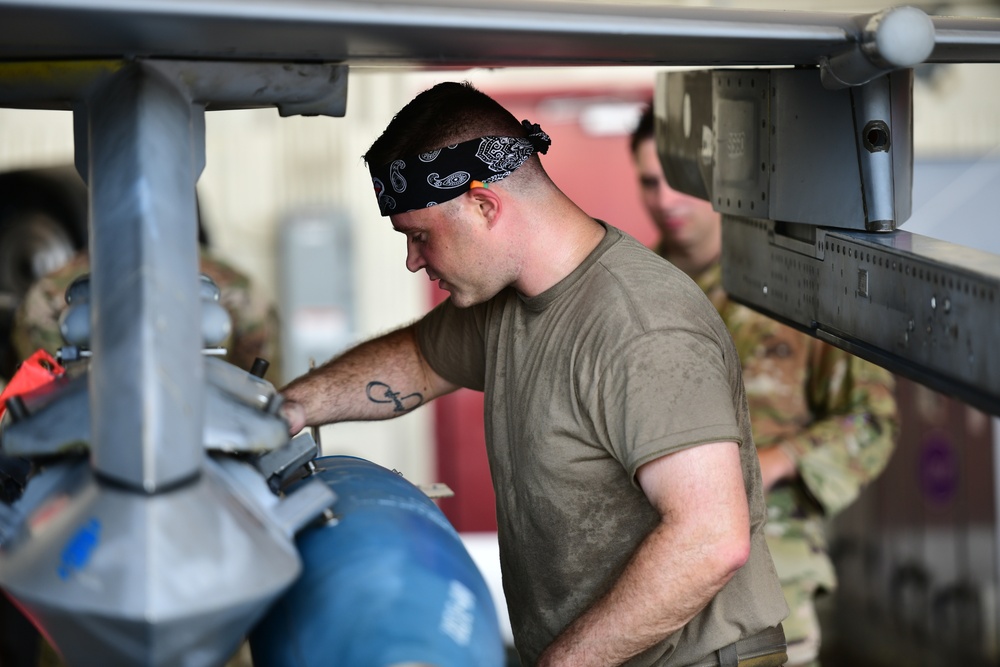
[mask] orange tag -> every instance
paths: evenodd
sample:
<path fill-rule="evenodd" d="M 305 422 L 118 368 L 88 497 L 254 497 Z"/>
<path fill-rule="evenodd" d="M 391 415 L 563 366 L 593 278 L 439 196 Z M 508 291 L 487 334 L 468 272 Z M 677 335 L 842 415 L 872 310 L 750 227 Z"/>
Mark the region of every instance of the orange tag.
<path fill-rule="evenodd" d="M 2 418 L 7 406 L 7 400 L 12 397 L 24 394 L 54 381 L 65 373 L 65 369 L 45 350 L 39 349 L 18 366 L 17 370 L 9 383 L 0 395 L 0 418 Z"/>

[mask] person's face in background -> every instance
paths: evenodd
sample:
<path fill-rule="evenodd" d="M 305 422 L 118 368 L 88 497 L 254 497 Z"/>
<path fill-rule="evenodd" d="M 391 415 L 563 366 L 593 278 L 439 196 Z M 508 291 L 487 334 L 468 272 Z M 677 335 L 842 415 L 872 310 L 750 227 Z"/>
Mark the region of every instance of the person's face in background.
<path fill-rule="evenodd" d="M 721 224 L 721 218 L 707 201 L 673 190 L 667 183 L 657 154 L 655 140 L 650 138 L 640 142 L 634 156 L 637 168 L 642 201 L 652 220 L 657 227 L 668 250 L 682 250 L 687 252 L 699 249 L 698 246 L 714 242 L 718 237 L 718 229 Z"/>

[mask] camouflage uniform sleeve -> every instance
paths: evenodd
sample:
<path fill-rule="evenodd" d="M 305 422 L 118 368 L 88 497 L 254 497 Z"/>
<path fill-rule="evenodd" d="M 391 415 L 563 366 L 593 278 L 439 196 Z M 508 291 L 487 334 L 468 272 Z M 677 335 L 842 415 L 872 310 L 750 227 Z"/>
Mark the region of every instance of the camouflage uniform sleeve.
<path fill-rule="evenodd" d="M 257 357 L 265 359 L 270 363 L 265 377 L 273 384 L 279 386 L 283 379 L 280 352 L 280 328 L 276 308 L 259 294 L 248 287 L 243 290 L 233 290 L 223 296 L 223 304 L 230 312 L 233 324 L 233 331 L 227 360 L 248 371 Z"/>
<path fill-rule="evenodd" d="M 18 359 L 24 360 L 40 348 L 54 355 L 58 349 L 66 345 L 59 328 L 59 319 L 62 312 L 66 309 L 65 292 L 69 285 L 79 276 L 89 271 L 89 257 L 85 254 L 80 254 L 63 267 L 35 282 L 28 290 L 16 309 L 11 334 L 11 341 Z"/>
<path fill-rule="evenodd" d="M 779 446 L 796 461 L 802 483 L 828 516 L 832 516 L 853 502 L 867 483 L 879 475 L 886 465 L 894 449 L 899 427 L 897 408 L 894 396 L 894 379 L 889 372 L 837 348 L 815 340 L 807 382 L 808 399 L 815 419 L 798 433 L 782 440 Z"/>
<path fill-rule="evenodd" d="M 220 302 L 230 315 L 232 326 L 231 336 L 224 344 L 227 349 L 226 361 L 248 371 L 257 357 L 265 359 L 270 363 L 265 378 L 277 386 L 283 379 L 280 352 L 280 329 L 277 311 L 272 303 L 256 290 L 248 277 L 223 261 L 204 253 L 201 257 L 201 270 L 213 280 L 220 289 Z"/>

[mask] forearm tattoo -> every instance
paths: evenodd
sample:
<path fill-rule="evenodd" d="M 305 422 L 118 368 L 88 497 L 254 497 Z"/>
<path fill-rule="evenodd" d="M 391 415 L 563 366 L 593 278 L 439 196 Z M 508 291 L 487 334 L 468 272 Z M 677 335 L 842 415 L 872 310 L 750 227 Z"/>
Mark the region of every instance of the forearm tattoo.
<path fill-rule="evenodd" d="M 393 411 L 398 413 L 407 412 L 420 406 L 423 402 L 423 396 L 419 393 L 413 393 L 402 396 L 386 384 L 378 381 L 371 381 L 366 388 L 366 393 L 370 401 L 377 403 L 394 403 Z"/>

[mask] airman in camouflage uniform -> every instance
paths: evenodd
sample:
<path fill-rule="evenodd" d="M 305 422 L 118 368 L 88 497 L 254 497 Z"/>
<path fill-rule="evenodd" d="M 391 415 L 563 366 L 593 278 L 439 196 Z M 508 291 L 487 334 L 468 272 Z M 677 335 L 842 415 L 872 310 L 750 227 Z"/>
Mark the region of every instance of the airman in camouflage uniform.
<path fill-rule="evenodd" d="M 278 317 L 274 306 L 252 288 L 249 278 L 229 265 L 202 252 L 200 259 L 200 270 L 214 281 L 220 290 L 220 302 L 229 314 L 232 322 L 232 334 L 222 345 L 227 349 L 226 360 L 248 371 L 258 356 L 271 362 L 265 377 L 277 386 L 282 380 L 280 357 Z M 39 348 L 44 349 L 52 354 L 65 345 L 58 326 L 60 314 L 66 308 L 65 289 L 79 276 L 89 272 L 89 256 L 81 253 L 66 265 L 36 282 L 25 295 L 16 312 L 12 333 L 12 342 L 19 359 L 24 359 Z"/>
<path fill-rule="evenodd" d="M 884 469 L 895 446 L 898 429 L 893 376 L 885 370 L 731 301 L 721 285 L 721 219 L 709 203 L 671 190 L 663 177 L 653 138 L 652 114 L 646 111 L 631 140 L 644 203 L 663 235 L 655 250 L 690 275 L 710 298 L 730 331 L 739 354 L 768 506 L 767 539 L 791 614 L 782 622 L 788 643 L 788 666 L 818 666 L 820 627 L 813 601 L 818 591 L 834 589 L 837 578 L 826 547 L 825 522 L 854 501 L 862 489 Z"/>

